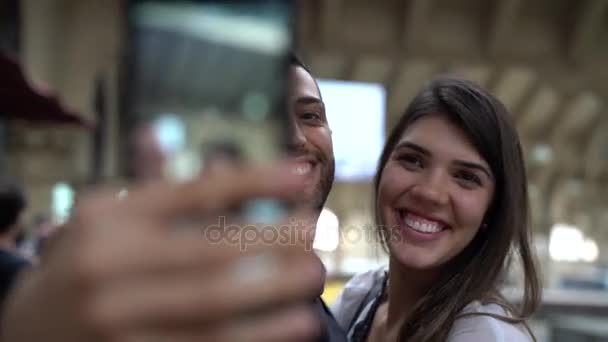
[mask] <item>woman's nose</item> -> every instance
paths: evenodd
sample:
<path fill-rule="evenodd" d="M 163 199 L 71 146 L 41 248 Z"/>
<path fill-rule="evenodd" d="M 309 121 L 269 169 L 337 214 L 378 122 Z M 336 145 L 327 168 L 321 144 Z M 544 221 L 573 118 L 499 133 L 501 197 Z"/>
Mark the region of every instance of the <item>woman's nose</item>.
<path fill-rule="evenodd" d="M 447 175 L 443 172 L 439 170 L 427 173 L 425 176 L 419 178 L 417 183 L 412 189 L 412 195 L 423 204 L 433 206 L 435 207 L 447 204 L 448 200 L 448 190 Z"/>

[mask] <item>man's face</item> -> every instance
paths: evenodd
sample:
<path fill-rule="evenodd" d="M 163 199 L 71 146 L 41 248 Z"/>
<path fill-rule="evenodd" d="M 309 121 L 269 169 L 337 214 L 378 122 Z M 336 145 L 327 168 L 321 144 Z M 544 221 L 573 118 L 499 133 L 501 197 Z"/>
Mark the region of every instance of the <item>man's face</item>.
<path fill-rule="evenodd" d="M 291 66 L 290 71 L 289 114 L 290 120 L 290 151 L 291 155 L 297 163 L 296 172 L 307 177 L 308 183 L 302 200 L 302 204 L 313 209 L 320 211 L 330 191 L 334 177 L 334 159 L 331 135 L 326 116 L 324 104 L 321 99 L 320 92 L 314 79 L 304 68 L 297 66 Z"/>

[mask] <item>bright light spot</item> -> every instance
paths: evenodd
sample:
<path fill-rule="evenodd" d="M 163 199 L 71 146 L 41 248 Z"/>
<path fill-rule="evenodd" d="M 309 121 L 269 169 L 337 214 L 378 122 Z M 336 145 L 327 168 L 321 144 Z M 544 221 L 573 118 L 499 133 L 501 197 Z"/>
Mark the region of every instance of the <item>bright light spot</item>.
<path fill-rule="evenodd" d="M 135 9 L 135 19 L 138 26 L 145 28 L 159 29 L 163 31 L 168 31 L 195 37 L 213 44 L 220 44 L 229 48 L 234 47 L 264 54 L 278 55 L 288 49 L 291 41 L 290 32 L 286 27 L 287 23 L 283 20 L 268 20 L 266 16 L 255 16 L 256 12 L 238 11 L 237 2 L 229 2 L 221 3 L 222 9 L 213 6 L 213 2 L 203 1 L 198 4 L 188 4 L 176 5 L 172 2 L 162 3 L 156 2 L 140 3 Z M 284 18 L 289 18 L 286 6 L 281 6 L 279 12 L 273 17 Z"/>
<path fill-rule="evenodd" d="M 68 219 L 74 200 L 74 191 L 68 184 L 60 182 L 54 185 L 52 192 L 52 212 L 54 221 L 58 224 L 62 224 Z"/>
<path fill-rule="evenodd" d="M 583 242 L 583 247 L 582 252 L 581 259 L 586 262 L 594 262 L 598 259 L 599 253 L 599 249 L 597 244 L 594 240 L 588 239 Z"/>
<path fill-rule="evenodd" d="M 552 152 L 552 148 L 550 146 L 543 144 L 538 144 L 533 147 L 532 154 L 534 160 L 538 162 L 545 163 L 547 163 L 551 161 L 553 156 Z"/>
<path fill-rule="evenodd" d="M 176 114 L 163 114 L 156 119 L 154 123 L 155 130 L 157 134 L 161 148 L 167 153 L 172 154 L 182 149 L 185 144 L 186 129 L 182 120 Z"/>
<path fill-rule="evenodd" d="M 577 262 L 577 261 L 592 262 L 598 259 L 599 251 L 596 242 L 590 239 L 586 239 L 581 231 L 577 227 L 564 224 L 555 224 L 552 229 L 549 244 L 549 253 L 551 258 L 556 261 Z"/>
<path fill-rule="evenodd" d="M 165 168 L 165 172 L 168 174 L 169 178 L 177 182 L 184 182 L 192 179 L 199 173 L 200 167 L 200 161 L 197 152 L 191 150 L 185 149 L 173 155 L 171 163 L 168 163 Z"/>
<path fill-rule="evenodd" d="M 550 239 L 549 252 L 552 258 L 557 261 L 577 261 L 579 258 L 579 251 L 577 247 L 583 245 L 583 235 L 576 227 L 560 224 L 556 224 L 553 228 Z"/>
<path fill-rule="evenodd" d="M 126 188 L 122 188 L 117 194 L 117 198 L 120 200 L 123 200 L 127 198 L 128 194 L 128 190 Z"/>
<path fill-rule="evenodd" d="M 336 250 L 339 244 L 339 219 L 331 210 L 324 208 L 321 213 L 317 222 L 315 237 L 313 245 L 313 248 L 321 251 L 330 252 Z"/>
<path fill-rule="evenodd" d="M 333 147 L 335 156 L 336 172 L 336 180 L 343 181 L 366 180 L 371 178 L 375 173 L 375 168 L 384 143 L 386 91 L 381 84 L 331 80 L 318 80 L 318 84 L 323 97 L 327 117 L 332 133 Z"/>

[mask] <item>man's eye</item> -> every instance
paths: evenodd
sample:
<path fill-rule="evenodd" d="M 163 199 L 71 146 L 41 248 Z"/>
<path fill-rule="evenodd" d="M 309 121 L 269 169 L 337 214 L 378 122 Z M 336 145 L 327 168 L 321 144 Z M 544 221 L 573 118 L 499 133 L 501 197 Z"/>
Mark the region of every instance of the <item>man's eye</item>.
<path fill-rule="evenodd" d="M 307 112 L 301 115 L 301 117 L 302 119 L 307 120 L 321 120 L 321 116 L 319 114 L 312 112 Z"/>

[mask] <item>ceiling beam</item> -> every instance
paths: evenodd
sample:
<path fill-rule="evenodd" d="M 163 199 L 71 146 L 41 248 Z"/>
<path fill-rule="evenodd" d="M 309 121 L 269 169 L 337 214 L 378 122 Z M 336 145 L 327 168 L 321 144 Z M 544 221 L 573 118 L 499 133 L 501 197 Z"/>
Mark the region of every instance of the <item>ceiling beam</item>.
<path fill-rule="evenodd" d="M 584 194 L 583 193 L 584 185 L 581 180 L 574 178 L 562 178 L 561 181 L 555 184 L 551 198 L 550 211 L 550 215 L 553 222 L 562 222 L 572 224 L 574 223 L 575 214 L 580 211 L 582 205 L 581 200 Z"/>
<path fill-rule="evenodd" d="M 605 211 L 605 206 L 600 202 L 596 207 L 591 214 L 591 224 L 593 237 L 598 244 L 601 251 L 605 250 L 606 243 L 608 242 L 608 229 L 604 228 L 608 226 L 608 212 Z M 605 261 L 608 260 L 605 252 L 600 252 L 600 259 Z M 608 189 L 604 190 L 608 191 Z"/>
<path fill-rule="evenodd" d="M 587 150 L 584 152 L 585 168 L 585 178 L 593 180 L 599 180 L 604 176 L 608 175 L 608 127 L 608 119 L 605 119 L 601 124 L 596 125 L 590 135 L 586 145 Z M 608 115 L 608 112 L 604 112 L 604 116 Z"/>
<path fill-rule="evenodd" d="M 510 111 L 512 111 L 520 107 L 522 101 L 530 90 L 537 79 L 537 76 L 534 71 L 528 68 L 518 67 L 512 67 L 505 70 L 502 74 L 500 78 L 494 86 L 493 92 L 496 97 L 501 100 Z"/>
<path fill-rule="evenodd" d="M 337 35 L 342 26 L 342 11 L 344 0 L 322 0 L 321 11 L 321 38 L 323 42 L 323 45 L 328 46 L 339 39 Z"/>
<path fill-rule="evenodd" d="M 399 114 L 403 112 L 406 107 L 412 99 L 421 89 L 423 85 L 431 79 L 433 75 L 438 69 L 437 65 L 421 60 L 408 60 L 401 65 L 399 71 L 393 81 L 387 86 L 388 102 L 387 112 L 389 120 L 386 121 L 390 124 L 391 118 L 396 118 Z"/>
<path fill-rule="evenodd" d="M 546 123 L 552 119 L 556 114 L 559 108 L 560 102 L 559 95 L 555 89 L 544 85 L 535 90 L 536 92 L 534 96 L 532 96 L 528 104 L 524 106 L 521 114 L 520 125 L 522 130 L 522 134 L 526 136 L 529 141 L 534 141 L 538 139 Z"/>
<path fill-rule="evenodd" d="M 543 202 L 541 206 L 542 211 L 540 213 L 536 213 L 537 217 L 537 221 L 540 226 L 535 228 L 541 229 L 538 231 L 549 234 L 552 226 L 555 222 L 553 217 L 552 208 L 554 205 L 552 200 L 557 192 L 557 185 L 560 183 L 561 177 L 557 169 L 552 166 L 547 166 L 547 169 L 535 180 L 535 184 L 540 197 Z"/>
<path fill-rule="evenodd" d="M 604 0 L 587 0 L 585 1 L 580 1 L 581 5 L 581 10 L 574 22 L 567 48 L 567 53 L 569 57 L 575 61 L 582 61 L 594 50 L 594 43 L 605 23 L 605 16 L 608 11 L 608 1 Z"/>
<path fill-rule="evenodd" d="M 360 58 L 355 62 L 352 73 L 351 78 L 356 81 L 378 83 L 385 84 L 388 80 L 393 67 L 393 63 L 391 59 L 379 57 L 371 57 L 369 58 Z"/>
<path fill-rule="evenodd" d="M 344 55 L 336 54 L 316 54 L 311 57 L 310 62 L 311 69 L 315 77 L 331 79 L 343 79 L 348 67 L 347 59 Z"/>
<path fill-rule="evenodd" d="M 580 136 L 585 133 L 599 116 L 602 104 L 600 99 L 594 93 L 588 92 L 583 92 L 574 97 L 565 107 L 560 119 L 556 121 L 555 129 L 551 131 L 551 141 L 580 140 Z"/>
<path fill-rule="evenodd" d="M 432 0 L 410 0 L 405 2 L 403 26 L 403 46 L 410 48 L 416 46 L 418 42 L 425 39 L 425 26 L 428 22 L 431 14 L 434 1 Z"/>
<path fill-rule="evenodd" d="M 487 64 L 472 64 L 468 65 L 463 65 L 454 67 L 449 69 L 448 72 L 460 76 L 477 84 L 485 88 L 487 87 L 491 79 L 493 71 L 494 71 L 493 67 Z"/>
<path fill-rule="evenodd" d="M 496 0 L 498 1 L 493 1 L 494 5 L 491 9 L 487 22 L 487 34 L 485 35 L 486 51 L 489 56 L 494 56 L 500 53 L 500 46 L 506 46 L 505 41 L 507 37 L 511 34 L 516 19 L 522 4 L 522 0 Z"/>
<path fill-rule="evenodd" d="M 320 46 L 318 39 L 308 39 L 302 42 L 302 51 L 311 53 L 336 54 L 348 56 L 354 60 L 362 58 L 369 58 L 375 56 L 397 60 L 418 59 L 423 59 L 448 66 L 465 64 L 467 65 L 488 63 L 488 59 L 473 51 L 469 54 L 458 53 L 451 51 L 446 51 L 439 54 L 430 50 L 420 47 L 409 49 L 405 49 L 401 46 L 396 45 L 384 46 L 367 46 L 363 48 L 355 43 L 346 41 L 339 42 L 330 46 Z M 501 69 L 505 66 L 516 65 L 524 65 L 535 70 L 543 70 L 542 74 L 546 76 L 545 70 L 556 70 L 559 72 L 564 72 L 564 65 L 559 59 L 555 58 L 550 60 L 533 55 L 526 55 L 525 50 L 522 54 L 512 55 L 503 54 L 490 58 L 493 68 Z M 603 76 L 604 70 L 597 70 L 596 74 Z M 602 79 L 597 82 L 601 83 Z"/>
<path fill-rule="evenodd" d="M 518 102 L 518 104 L 510 108 L 511 112 L 514 117 L 514 119 L 517 129 L 520 130 L 522 126 L 522 119 L 524 115 L 524 111 L 534 100 L 539 90 L 543 85 L 543 83 L 540 79 L 536 79 L 530 86 L 526 93 L 522 97 Z"/>

